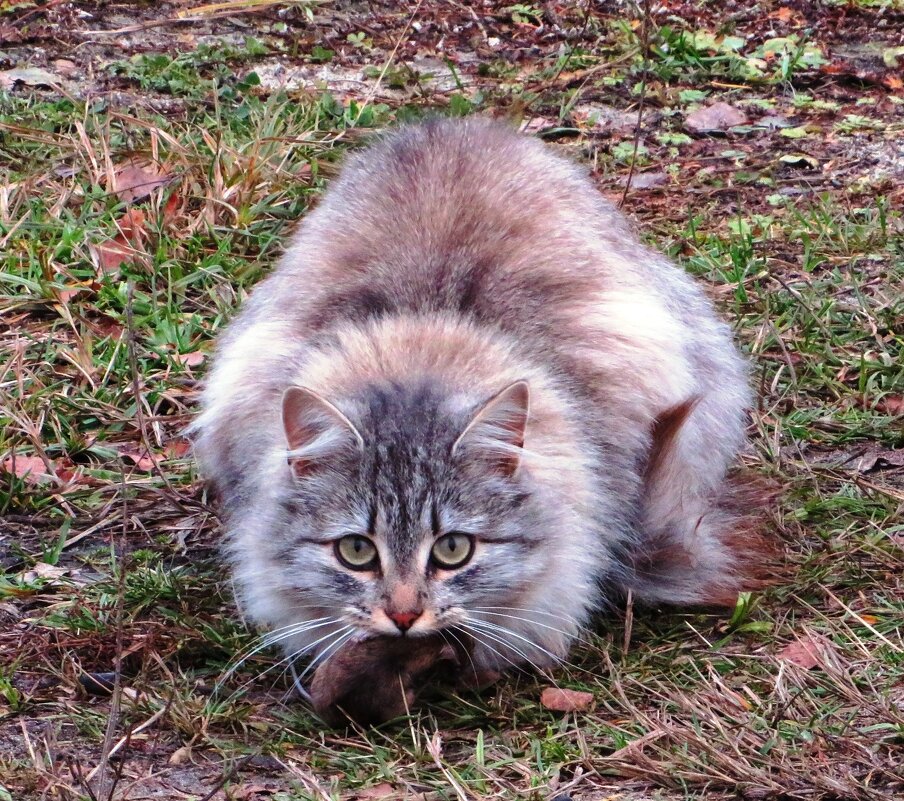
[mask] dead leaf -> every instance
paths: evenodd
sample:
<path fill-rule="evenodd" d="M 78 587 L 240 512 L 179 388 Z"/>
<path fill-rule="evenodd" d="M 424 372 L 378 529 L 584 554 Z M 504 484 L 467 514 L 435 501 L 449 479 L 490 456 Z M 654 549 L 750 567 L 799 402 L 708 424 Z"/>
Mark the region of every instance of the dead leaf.
<path fill-rule="evenodd" d="M 38 86 L 59 87 L 61 82 L 59 77 L 43 69 L 42 68 L 16 68 L 0 72 L 0 89 L 11 90 L 18 82 L 28 86 Z"/>
<path fill-rule="evenodd" d="M 783 23 L 787 23 L 799 15 L 792 9 L 786 6 L 784 6 L 768 14 L 768 19 L 775 19 Z"/>
<path fill-rule="evenodd" d="M 39 579 L 43 579 L 48 581 L 52 581 L 65 575 L 69 572 L 68 568 L 61 567 L 42 562 L 38 562 L 26 571 L 19 574 L 19 577 L 23 583 L 32 583 Z"/>
<path fill-rule="evenodd" d="M 206 353 L 202 351 L 192 351 L 192 352 L 181 354 L 173 354 L 172 356 L 173 360 L 184 366 L 189 367 L 189 368 L 198 366 L 204 362 L 207 357 Z"/>
<path fill-rule="evenodd" d="M 588 709 L 594 700 L 593 693 L 551 687 L 547 687 L 542 692 L 540 700 L 542 706 L 548 710 L 562 712 L 582 711 Z"/>
<path fill-rule="evenodd" d="M 191 449 L 191 443 L 185 439 L 177 439 L 167 443 L 164 447 L 164 453 L 167 459 L 180 459 L 187 455 Z"/>
<path fill-rule="evenodd" d="M 173 178 L 164 167 L 153 162 L 141 162 L 132 160 L 121 166 L 116 168 L 113 177 L 113 191 L 125 204 L 132 204 L 150 195 L 154 190 L 171 182 Z"/>
<path fill-rule="evenodd" d="M 857 462 L 856 467 L 858 472 L 864 473 L 882 469 L 904 467 L 904 449 L 880 449 L 876 448 L 864 453 Z"/>
<path fill-rule="evenodd" d="M 190 760 L 191 759 L 192 749 L 190 745 L 185 745 L 173 751 L 168 760 L 169 764 L 174 765 L 180 765 Z"/>
<path fill-rule="evenodd" d="M 241 786 L 230 788 L 230 797 L 235 799 L 235 801 L 255 801 L 256 799 L 269 798 L 277 794 L 282 788 L 282 784 L 271 780 L 264 779 L 263 781 L 255 781 L 241 784 Z"/>
<path fill-rule="evenodd" d="M 821 666 L 823 661 L 827 643 L 825 639 L 817 635 L 805 635 L 796 641 L 789 644 L 780 651 L 777 656 L 780 660 L 787 661 L 808 670 Z"/>
<path fill-rule="evenodd" d="M 356 791 L 353 798 L 358 799 L 376 799 L 385 798 L 397 795 L 395 788 L 387 782 L 382 782 L 376 785 Z"/>
<path fill-rule="evenodd" d="M 47 479 L 49 473 L 46 465 L 43 459 L 37 456 L 31 456 L 17 455 L 14 457 L 10 456 L 3 460 L 2 467 L 5 472 L 13 474 L 19 478 L 23 478 L 29 483 L 35 484 Z"/>
<path fill-rule="evenodd" d="M 630 188 L 637 190 L 645 190 L 665 186 L 668 181 L 668 175 L 663 172 L 644 172 L 642 173 L 635 173 L 631 178 Z M 619 178 L 619 183 L 623 185 L 627 182 L 627 176 Z"/>
<path fill-rule="evenodd" d="M 703 133 L 724 131 L 735 126 L 744 124 L 749 120 L 743 112 L 724 102 L 717 102 L 711 105 L 700 108 L 688 114 L 685 119 L 685 128 L 694 133 Z"/>
<path fill-rule="evenodd" d="M 128 446 L 119 447 L 119 453 L 121 458 L 128 463 L 133 465 L 139 470 L 147 472 L 152 471 L 157 463 L 157 459 L 155 455 L 151 454 L 144 448 L 136 448 Z"/>
<path fill-rule="evenodd" d="M 877 402 L 875 406 L 876 411 L 893 416 L 904 415 L 904 395 L 887 395 Z"/>
<path fill-rule="evenodd" d="M 819 168 L 819 161 L 812 156 L 802 153 L 783 154 L 779 159 L 779 162 L 794 167 L 799 167 L 813 169 Z"/>
<path fill-rule="evenodd" d="M 123 263 L 132 259 L 146 236 L 145 224 L 146 220 L 144 213 L 139 209 L 128 209 L 118 223 L 119 232 L 115 238 L 102 243 L 90 245 L 90 249 L 95 259 L 98 275 L 109 274 L 117 275 Z"/>
<path fill-rule="evenodd" d="M 68 59 L 61 58 L 53 61 L 53 65 L 59 74 L 65 78 L 72 78 L 78 70 L 78 67 L 76 63 Z"/>

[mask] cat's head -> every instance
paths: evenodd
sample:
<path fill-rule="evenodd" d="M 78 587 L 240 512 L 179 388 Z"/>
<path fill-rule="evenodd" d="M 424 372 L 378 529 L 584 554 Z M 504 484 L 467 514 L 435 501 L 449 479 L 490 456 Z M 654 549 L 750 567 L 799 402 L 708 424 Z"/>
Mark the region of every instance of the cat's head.
<path fill-rule="evenodd" d="M 523 448 L 529 417 L 529 389 L 521 380 L 488 397 L 466 398 L 427 386 L 368 386 L 353 398 L 325 398 L 306 388 L 291 387 L 283 397 L 282 416 L 287 446 L 288 474 L 282 501 L 282 585 L 297 588 L 298 606 L 312 614 L 334 615 L 358 633 L 417 636 L 463 624 L 499 610 L 520 608 L 525 595 L 548 567 L 543 548 L 549 538 L 548 511 L 532 488 Z"/>

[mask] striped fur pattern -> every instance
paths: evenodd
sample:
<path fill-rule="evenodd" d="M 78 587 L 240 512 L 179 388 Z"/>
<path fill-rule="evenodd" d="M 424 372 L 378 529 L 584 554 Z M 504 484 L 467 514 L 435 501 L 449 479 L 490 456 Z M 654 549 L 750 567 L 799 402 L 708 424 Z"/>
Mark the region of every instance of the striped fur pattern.
<path fill-rule="evenodd" d="M 590 613 L 629 590 L 640 601 L 696 604 L 728 601 L 758 573 L 764 553 L 738 544 L 750 521 L 734 512 L 727 469 L 744 441 L 745 409 L 750 402 L 745 363 L 703 292 L 683 271 L 640 243 L 620 213 L 597 193 L 582 170 L 536 141 L 487 120 L 431 121 L 394 131 L 351 159 L 317 208 L 304 219 L 276 270 L 259 285 L 220 343 L 194 432 L 199 461 L 220 500 L 239 599 L 255 623 L 274 630 L 288 652 L 325 658 L 343 639 L 396 632 L 384 611 L 398 601 L 422 612 L 406 637 L 440 630 L 474 635 L 478 664 L 488 670 L 560 660 Z M 476 542 L 472 559 L 459 570 L 438 570 L 428 559 L 433 542 L 447 532 L 467 532 Z M 371 536 L 379 554 L 379 568 L 361 572 L 340 565 L 332 543 L 349 533 Z"/>

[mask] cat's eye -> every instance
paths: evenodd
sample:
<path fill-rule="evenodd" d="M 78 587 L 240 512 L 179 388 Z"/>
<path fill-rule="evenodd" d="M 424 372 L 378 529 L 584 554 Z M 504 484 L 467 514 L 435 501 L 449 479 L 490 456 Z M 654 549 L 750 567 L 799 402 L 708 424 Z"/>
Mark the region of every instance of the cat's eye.
<path fill-rule="evenodd" d="M 335 546 L 335 552 L 338 559 L 344 566 L 354 570 L 367 570 L 374 569 L 379 561 L 376 546 L 369 538 L 358 535 L 348 535 L 336 541 Z"/>
<path fill-rule="evenodd" d="M 435 541 L 431 551 L 431 559 L 436 566 L 445 569 L 454 569 L 462 567 L 470 560 L 474 550 L 474 541 L 472 537 L 466 534 L 455 532 L 444 535 Z"/>

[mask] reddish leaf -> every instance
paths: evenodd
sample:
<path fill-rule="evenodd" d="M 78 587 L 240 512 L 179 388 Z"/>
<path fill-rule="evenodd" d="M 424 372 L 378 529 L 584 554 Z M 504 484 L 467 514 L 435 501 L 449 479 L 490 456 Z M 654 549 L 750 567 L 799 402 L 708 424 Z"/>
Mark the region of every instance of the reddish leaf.
<path fill-rule="evenodd" d="M 173 354 L 173 360 L 189 368 L 199 366 L 207 357 L 207 353 L 200 351 L 195 351 L 183 354 Z"/>
<path fill-rule="evenodd" d="M 702 107 L 688 114 L 685 119 L 685 127 L 695 133 L 700 133 L 724 131 L 732 127 L 746 123 L 749 119 L 743 112 L 724 102 L 717 102 L 709 106 Z"/>
<path fill-rule="evenodd" d="M 821 665 L 824 657 L 823 653 L 826 647 L 826 641 L 821 637 L 814 635 L 807 635 L 784 647 L 778 654 L 779 659 L 790 662 L 805 669 L 812 669 Z"/>
<path fill-rule="evenodd" d="M 130 161 L 115 170 L 113 178 L 113 190 L 120 199 L 127 204 L 132 204 L 148 196 L 156 189 L 169 183 L 173 179 L 162 166 L 149 162 Z"/>
<path fill-rule="evenodd" d="M 150 454 L 145 448 L 134 448 L 126 446 L 127 447 L 120 447 L 119 452 L 124 461 L 135 466 L 139 470 L 149 472 L 153 470 L 157 460 L 154 454 Z"/>
<path fill-rule="evenodd" d="M 878 402 L 875 407 L 876 411 L 893 416 L 904 415 L 904 395 L 887 395 Z"/>
<path fill-rule="evenodd" d="M 11 473 L 20 478 L 23 478 L 30 483 L 38 483 L 48 476 L 48 471 L 44 460 L 37 456 L 28 456 L 18 455 L 14 458 L 11 456 L 3 460 L 2 467 L 5 472 Z"/>
<path fill-rule="evenodd" d="M 144 213 L 138 209 L 128 209 L 118 223 L 119 231 L 116 237 L 108 241 L 89 246 L 95 258 L 99 274 L 114 274 L 118 272 L 122 264 L 130 260 L 134 255 L 138 247 L 146 236 L 145 224 L 146 220 Z"/>
<path fill-rule="evenodd" d="M 182 458 L 188 454 L 191 448 L 191 444 L 188 440 L 182 439 L 176 439 L 166 444 L 164 448 L 164 453 L 167 459 L 178 459 Z"/>
<path fill-rule="evenodd" d="M 590 707 L 595 697 L 591 693 L 551 687 L 547 687 L 542 692 L 540 701 L 542 706 L 548 710 L 562 712 L 583 711 Z"/>

